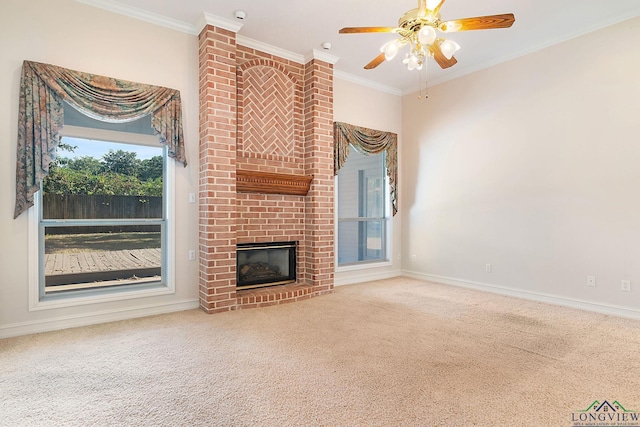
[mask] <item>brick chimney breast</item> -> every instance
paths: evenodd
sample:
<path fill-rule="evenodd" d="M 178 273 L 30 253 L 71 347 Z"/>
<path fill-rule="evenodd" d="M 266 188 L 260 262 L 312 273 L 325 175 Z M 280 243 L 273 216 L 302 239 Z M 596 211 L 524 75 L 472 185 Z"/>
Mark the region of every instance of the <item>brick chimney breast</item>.
<path fill-rule="evenodd" d="M 302 64 L 237 44 L 234 33 L 209 26 L 200 34 L 200 297 L 202 309 L 209 313 L 290 302 L 333 291 L 333 159 L 332 119 L 333 68 L 331 64 L 316 60 Z M 298 241 L 296 283 L 251 290 L 236 290 L 236 244 L 278 242 Z M 309 192 L 305 195 L 238 192 L 236 185 L 237 170 L 301 176 L 313 175 Z"/>

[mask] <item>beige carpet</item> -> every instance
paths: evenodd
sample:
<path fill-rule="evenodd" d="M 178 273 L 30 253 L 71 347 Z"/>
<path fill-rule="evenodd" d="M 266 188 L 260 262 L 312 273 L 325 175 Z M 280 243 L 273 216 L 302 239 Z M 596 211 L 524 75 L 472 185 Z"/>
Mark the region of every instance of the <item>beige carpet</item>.
<path fill-rule="evenodd" d="M 586 409 L 593 401 L 618 401 L 628 410 L 640 410 L 640 322 L 403 278 L 341 287 L 332 294 L 292 304 L 208 316 L 198 310 L 8 339 L 0 340 L 0 426 L 471 426 L 571 426 L 573 412 Z"/>

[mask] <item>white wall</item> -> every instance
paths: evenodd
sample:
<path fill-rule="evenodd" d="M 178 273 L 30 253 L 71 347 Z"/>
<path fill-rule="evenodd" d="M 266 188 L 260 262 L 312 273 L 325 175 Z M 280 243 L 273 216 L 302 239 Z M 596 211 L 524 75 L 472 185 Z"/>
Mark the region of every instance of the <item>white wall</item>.
<path fill-rule="evenodd" d="M 431 88 L 429 100 L 418 101 L 414 94 L 403 97 L 402 191 L 401 208 L 403 227 L 402 253 L 416 256 L 416 263 L 405 255 L 402 268 L 413 275 L 461 285 L 483 287 L 522 296 L 618 312 L 629 315 L 640 315 L 640 78 L 640 17 Z M 622 279 L 632 280 L 632 293 L 623 293 L 620 289 Z M 596 288 L 586 287 L 586 275 L 597 276 Z M 490 274 L 484 270 L 487 263 L 493 265 Z"/>
<path fill-rule="evenodd" d="M 403 145 L 402 126 L 402 97 L 382 90 L 372 88 L 339 78 L 334 78 L 334 120 L 373 129 L 397 133 L 399 146 Z M 358 268 L 354 267 L 338 268 L 335 277 L 335 285 L 341 285 L 379 279 L 401 275 L 401 261 L 397 258 L 400 254 L 401 224 L 401 216 L 399 212 L 390 222 L 390 262 L 383 265 L 377 265 L 373 264 Z M 400 201 L 405 197 L 402 177 L 399 177 L 398 190 L 398 197 Z M 403 163 L 402 155 L 399 151 L 399 167 L 402 171 Z"/>
<path fill-rule="evenodd" d="M 197 192 L 198 182 L 198 43 L 196 37 L 115 14 L 69 0 L 3 0 L 0 6 L 0 94 L 0 145 L 3 154 L 0 158 L 0 307 L 0 337 L 166 311 L 177 310 L 197 306 L 198 286 L 197 262 L 188 262 L 188 249 L 197 249 L 197 205 L 188 203 L 188 192 Z M 28 269 L 27 250 L 27 214 L 14 219 L 18 91 L 22 60 L 31 60 L 102 75 L 178 89 L 182 95 L 186 145 L 189 167 L 183 168 L 179 163 L 176 168 L 176 295 L 102 304 L 94 304 L 71 308 L 28 312 Z"/>

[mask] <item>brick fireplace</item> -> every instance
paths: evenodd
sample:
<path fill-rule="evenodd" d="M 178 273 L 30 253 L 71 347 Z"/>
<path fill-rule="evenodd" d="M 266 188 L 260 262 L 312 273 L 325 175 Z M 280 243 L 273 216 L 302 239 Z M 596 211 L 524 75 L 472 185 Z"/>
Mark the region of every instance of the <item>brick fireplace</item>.
<path fill-rule="evenodd" d="M 200 76 L 199 217 L 200 306 L 205 312 L 212 313 L 296 301 L 333 291 L 334 227 L 333 200 L 333 65 L 317 57 L 303 64 L 237 44 L 235 32 L 208 24 L 199 35 Z M 266 288 L 237 290 L 236 285 L 236 244 L 265 243 L 279 241 L 297 241 L 296 282 Z M 304 192 L 298 191 L 298 181 L 311 177 L 310 186 Z M 247 180 L 257 185 L 246 185 Z"/>

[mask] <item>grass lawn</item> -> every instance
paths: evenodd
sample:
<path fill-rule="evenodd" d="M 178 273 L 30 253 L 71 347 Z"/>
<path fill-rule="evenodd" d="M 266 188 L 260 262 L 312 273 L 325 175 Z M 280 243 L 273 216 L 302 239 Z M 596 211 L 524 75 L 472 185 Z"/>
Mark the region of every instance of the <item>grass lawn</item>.
<path fill-rule="evenodd" d="M 111 251 L 135 249 L 161 248 L 161 234 L 158 232 L 124 232 L 120 233 L 101 233 L 79 234 L 49 235 L 45 236 L 46 254 L 65 253 L 76 253 L 92 251 Z"/>

